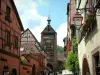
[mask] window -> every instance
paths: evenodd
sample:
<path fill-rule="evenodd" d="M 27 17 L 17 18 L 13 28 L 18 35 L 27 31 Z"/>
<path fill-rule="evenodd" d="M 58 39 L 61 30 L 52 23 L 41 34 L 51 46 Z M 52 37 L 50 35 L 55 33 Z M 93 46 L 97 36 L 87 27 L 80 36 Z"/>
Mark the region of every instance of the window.
<path fill-rule="evenodd" d="M 6 15 L 10 17 L 10 9 L 7 5 L 6 11 Z"/>
<path fill-rule="evenodd" d="M 51 48 L 51 45 L 49 44 L 47 44 L 47 48 Z"/>
<path fill-rule="evenodd" d="M 15 37 L 14 46 L 14 48 L 18 48 L 18 37 Z"/>
<path fill-rule="evenodd" d="M 51 40 L 46 40 L 46 43 L 51 43 Z"/>
<path fill-rule="evenodd" d="M 1 11 L 1 0 L 0 1 L 0 16 L 2 14 Z"/>
<path fill-rule="evenodd" d="M 49 39 L 48 38 L 45 42 L 45 48 L 53 48 L 53 41 Z"/>
<path fill-rule="evenodd" d="M 40 58 L 38 56 L 34 56 L 34 58 L 38 60 Z"/>
<path fill-rule="evenodd" d="M 50 57 L 49 61 L 52 62 L 54 61 L 54 55 L 50 55 L 49 57 Z"/>
<path fill-rule="evenodd" d="M 1 0 L 0 1 L 0 10 L 1 8 Z"/>
<path fill-rule="evenodd" d="M 7 5 L 6 10 L 6 14 L 5 19 L 11 23 L 12 22 L 10 16 L 10 9 Z"/>
<path fill-rule="evenodd" d="M 92 0 L 92 6 L 95 6 L 97 2 L 97 0 Z"/>
<path fill-rule="evenodd" d="M 100 0 L 92 0 L 92 6 L 97 8 L 100 7 Z"/>
<path fill-rule="evenodd" d="M 99 55 L 99 51 L 97 52 L 93 55 L 95 68 L 96 75 L 100 75 L 100 60 Z"/>
<path fill-rule="evenodd" d="M 36 66 L 34 64 L 32 67 L 32 75 L 35 75 L 36 73 Z"/>
<path fill-rule="evenodd" d="M 30 62 L 29 58 L 27 61 Z"/>
<path fill-rule="evenodd" d="M 5 38 L 5 43 L 6 45 L 10 45 L 10 32 L 8 31 L 6 31 Z"/>

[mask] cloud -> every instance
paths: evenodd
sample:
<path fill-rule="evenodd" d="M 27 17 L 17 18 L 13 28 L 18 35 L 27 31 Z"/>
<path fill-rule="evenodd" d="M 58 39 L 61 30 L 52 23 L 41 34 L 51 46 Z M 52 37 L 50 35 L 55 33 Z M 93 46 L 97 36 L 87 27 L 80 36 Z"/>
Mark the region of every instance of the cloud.
<path fill-rule="evenodd" d="M 57 43 L 58 45 L 63 47 L 64 46 L 63 39 L 64 38 L 67 36 L 67 23 L 62 23 L 58 29 L 56 30 L 57 34 Z"/>
<path fill-rule="evenodd" d="M 41 26 L 41 24 L 44 24 L 44 23 L 41 22 L 44 22 L 45 19 L 46 17 L 45 16 L 42 16 L 38 13 L 37 8 L 39 4 L 36 3 L 35 1 L 31 0 L 30 1 L 27 1 L 27 0 L 14 0 L 19 12 L 24 27 L 26 29 L 26 28 L 31 28 L 31 29 L 37 26 Z M 40 0 L 37 0 L 37 1 L 40 1 Z M 46 23 L 45 24 L 46 24 Z"/>
<path fill-rule="evenodd" d="M 35 28 L 31 29 L 32 32 L 38 40 L 40 43 L 41 39 L 41 33 L 46 26 L 47 24 L 47 18 L 46 17 L 42 18 L 44 19 L 41 24 L 40 26 L 36 26 Z"/>
<path fill-rule="evenodd" d="M 39 2 L 44 3 L 42 1 L 48 2 L 45 0 L 29 0 L 31 1 L 23 0 L 14 0 L 16 5 L 18 9 L 19 14 L 22 21 L 23 25 L 25 29 L 29 28 L 33 33 L 38 40 L 40 41 L 41 37 L 41 33 L 44 28 L 47 24 L 47 17 L 43 16 L 41 16 L 38 12 L 37 7 L 39 6 Z"/>
<path fill-rule="evenodd" d="M 61 27 L 58 27 L 57 31 L 56 29 L 57 35 L 57 43 L 58 45 L 63 47 L 64 46 L 63 37 L 64 39 L 67 35 L 67 24 L 65 23 L 63 23 L 59 26 Z M 33 29 L 31 29 L 31 30 L 35 36 L 39 41 L 40 43 L 41 39 L 41 33 L 46 26 L 48 24 L 45 24 L 47 19 L 48 18 L 44 18 L 44 21 L 42 25 L 40 26 L 38 26 Z"/>
<path fill-rule="evenodd" d="M 21 19 L 24 27 L 25 29 L 28 28 L 30 29 L 40 43 L 41 39 L 41 33 L 46 26 L 47 24 L 47 17 L 45 16 L 40 15 L 38 12 L 37 7 L 41 4 L 39 3 L 43 4 L 44 3 L 42 2 L 47 3 L 48 0 L 29 0 L 31 1 L 23 0 L 14 0 L 16 5 Z M 59 28 L 55 31 L 57 31 L 57 44 L 61 46 L 63 46 L 63 39 L 67 34 L 67 26 L 66 28 L 67 24 L 66 23 L 62 23 L 64 24 L 61 24 Z"/>
<path fill-rule="evenodd" d="M 42 5 L 48 5 L 48 0 L 34 0 L 37 4 Z"/>

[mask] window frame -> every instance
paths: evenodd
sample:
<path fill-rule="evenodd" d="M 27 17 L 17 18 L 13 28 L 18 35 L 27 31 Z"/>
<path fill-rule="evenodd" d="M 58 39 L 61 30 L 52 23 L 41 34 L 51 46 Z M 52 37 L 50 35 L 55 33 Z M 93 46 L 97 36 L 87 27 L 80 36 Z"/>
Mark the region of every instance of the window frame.
<path fill-rule="evenodd" d="M 54 55 L 49 55 L 50 59 L 48 60 L 52 62 L 54 61 Z"/>
<path fill-rule="evenodd" d="M 6 6 L 6 14 L 5 18 L 8 22 L 12 23 L 11 17 L 10 16 L 11 12 L 11 8 L 8 6 Z"/>
<path fill-rule="evenodd" d="M 1 0 L 0 1 L 0 11 L 1 9 Z"/>
<path fill-rule="evenodd" d="M 92 6 L 95 7 L 98 5 L 99 0 L 92 0 Z M 99 6 L 100 6 L 100 5 L 99 4 Z"/>
<path fill-rule="evenodd" d="M 10 42 L 11 38 L 10 31 L 6 30 L 5 33 L 5 44 L 8 46 L 10 46 Z"/>
<path fill-rule="evenodd" d="M 14 38 L 14 48 L 17 49 L 18 49 L 18 37 L 16 35 Z"/>
<path fill-rule="evenodd" d="M 10 16 L 11 10 L 9 6 L 6 6 L 6 14 L 9 18 Z"/>

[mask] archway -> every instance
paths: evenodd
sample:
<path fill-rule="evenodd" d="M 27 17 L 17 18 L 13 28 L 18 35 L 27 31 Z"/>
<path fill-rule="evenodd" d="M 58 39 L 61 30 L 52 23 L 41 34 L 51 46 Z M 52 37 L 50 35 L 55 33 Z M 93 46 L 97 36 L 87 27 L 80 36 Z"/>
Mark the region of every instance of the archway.
<path fill-rule="evenodd" d="M 35 63 L 32 67 L 32 75 L 35 75 L 36 72 Z"/>
<path fill-rule="evenodd" d="M 83 72 L 82 75 L 90 75 L 89 66 L 86 58 L 84 58 L 83 61 L 82 72 Z"/>
<path fill-rule="evenodd" d="M 12 69 L 11 74 L 12 75 L 17 75 L 17 70 L 16 69 Z"/>
<path fill-rule="evenodd" d="M 53 67 L 52 64 L 48 63 L 47 66 L 48 67 L 52 70 L 50 71 L 53 71 Z"/>

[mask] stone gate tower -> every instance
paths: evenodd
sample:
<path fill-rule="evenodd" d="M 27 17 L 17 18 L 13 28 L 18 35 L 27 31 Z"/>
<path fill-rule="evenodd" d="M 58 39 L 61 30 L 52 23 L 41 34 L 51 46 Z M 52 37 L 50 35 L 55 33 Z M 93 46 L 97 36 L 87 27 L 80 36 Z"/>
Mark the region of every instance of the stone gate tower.
<path fill-rule="evenodd" d="M 47 25 L 41 33 L 41 44 L 45 50 L 45 51 L 48 55 L 49 59 L 48 60 L 48 64 L 52 65 L 53 71 L 57 70 L 56 69 L 57 59 L 56 49 L 57 45 L 57 34 L 53 28 L 51 27 L 50 22 L 51 20 L 49 16 L 47 22 L 48 20 L 48 24 Z"/>

